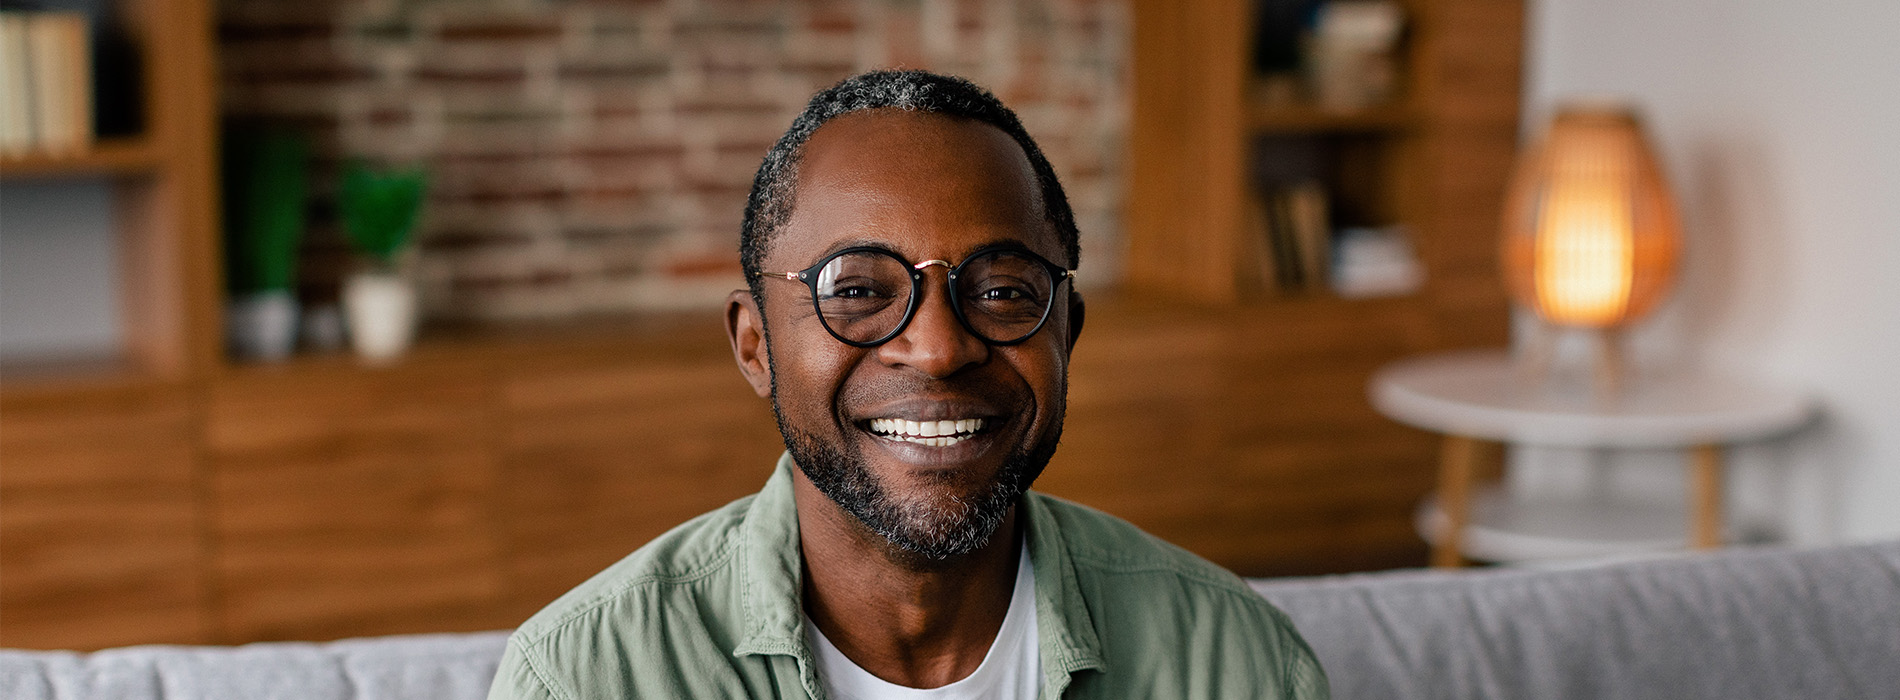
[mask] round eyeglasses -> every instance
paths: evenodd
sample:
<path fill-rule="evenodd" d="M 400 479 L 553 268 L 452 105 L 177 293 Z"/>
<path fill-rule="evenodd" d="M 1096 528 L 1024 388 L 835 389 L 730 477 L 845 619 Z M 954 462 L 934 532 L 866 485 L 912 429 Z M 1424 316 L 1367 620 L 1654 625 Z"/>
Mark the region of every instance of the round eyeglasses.
<path fill-rule="evenodd" d="M 1024 342 L 1040 330 L 1053 310 L 1058 284 L 1074 278 L 1074 272 L 1029 251 L 1014 247 L 990 247 L 978 251 L 956 265 L 937 259 L 913 264 L 891 251 L 874 247 L 851 247 L 831 254 L 807 269 L 789 272 L 760 272 L 760 276 L 803 282 L 810 288 L 815 309 L 826 330 L 839 341 L 855 347 L 877 347 L 900 334 L 915 316 L 924 283 L 924 267 L 940 266 L 948 269 L 946 288 L 955 315 L 970 333 L 992 345 L 1012 345 Z"/>

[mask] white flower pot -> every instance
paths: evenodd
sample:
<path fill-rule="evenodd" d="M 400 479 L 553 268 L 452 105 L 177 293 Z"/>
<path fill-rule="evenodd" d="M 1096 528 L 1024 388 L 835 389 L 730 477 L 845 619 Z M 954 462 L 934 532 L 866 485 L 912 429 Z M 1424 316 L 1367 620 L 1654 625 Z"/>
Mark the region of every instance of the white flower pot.
<path fill-rule="evenodd" d="M 245 360 L 280 361 L 288 357 L 295 347 L 298 318 L 298 301 L 289 290 L 271 290 L 247 294 L 232 300 L 229 304 L 226 320 L 228 341 L 234 356 Z"/>
<path fill-rule="evenodd" d="M 416 291 L 408 279 L 400 275 L 381 272 L 366 272 L 353 275 L 345 282 L 342 295 L 351 343 L 358 355 L 367 362 L 378 364 L 390 362 L 401 356 L 409 347 L 415 334 L 417 311 Z"/>

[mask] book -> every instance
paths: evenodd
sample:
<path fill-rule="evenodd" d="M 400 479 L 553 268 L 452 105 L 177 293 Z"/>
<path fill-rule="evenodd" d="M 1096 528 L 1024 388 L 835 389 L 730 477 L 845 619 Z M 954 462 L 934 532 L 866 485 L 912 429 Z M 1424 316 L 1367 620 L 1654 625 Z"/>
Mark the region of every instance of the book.
<path fill-rule="evenodd" d="M 1248 195 L 1245 216 L 1246 229 L 1249 235 L 1243 236 L 1244 256 L 1248 264 L 1242 265 L 1242 271 L 1257 291 L 1271 291 L 1280 288 L 1279 272 L 1269 230 L 1270 218 L 1265 192 L 1253 192 Z"/>
<path fill-rule="evenodd" d="M 83 150 L 90 145 L 91 125 L 91 72 L 85 18 L 78 13 L 48 12 L 34 14 L 30 20 L 31 64 L 34 70 L 33 92 L 38 148 L 41 152 L 57 155 L 69 155 Z"/>
<path fill-rule="evenodd" d="M 27 18 L 23 13 L 5 12 L 0 14 L 0 156 L 21 156 L 31 151 L 37 139 L 33 119 L 31 70 Z"/>
<path fill-rule="evenodd" d="M 94 140 L 93 77 L 89 29 L 85 15 L 75 12 L 5 12 L 0 18 L 0 93 L 0 153 L 14 157 L 32 154 L 69 155 L 87 150 Z"/>
<path fill-rule="evenodd" d="M 1325 289 L 1329 273 L 1331 253 L 1331 234 L 1328 197 L 1324 186 L 1315 181 L 1306 181 L 1287 189 L 1284 194 L 1288 213 L 1288 221 L 1300 271 L 1301 287 L 1307 291 L 1317 291 Z"/>
<path fill-rule="evenodd" d="M 1301 291 L 1307 283 L 1300 263 L 1301 255 L 1293 224 L 1288 191 L 1281 187 L 1270 192 L 1267 197 L 1269 218 L 1268 233 L 1273 255 L 1280 291 L 1292 293 Z"/>

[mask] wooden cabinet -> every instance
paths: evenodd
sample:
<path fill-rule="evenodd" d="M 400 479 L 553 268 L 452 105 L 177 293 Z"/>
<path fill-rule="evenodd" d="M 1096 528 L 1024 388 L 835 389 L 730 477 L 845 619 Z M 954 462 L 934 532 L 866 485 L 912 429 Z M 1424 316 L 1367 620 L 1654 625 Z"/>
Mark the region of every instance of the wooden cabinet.
<path fill-rule="evenodd" d="M 507 624 L 491 612 L 503 591 L 494 510 L 498 484 L 496 383 L 483 362 L 446 358 L 368 372 L 341 358 L 304 363 L 290 372 L 267 368 L 239 370 L 213 384 L 205 428 L 208 494 L 206 506 L 213 552 L 211 569 L 223 632 L 232 639 L 304 639 L 435 629 L 483 629 Z"/>
<path fill-rule="evenodd" d="M 589 344 L 570 353 L 527 358 L 507 375 L 500 403 L 507 424 L 501 438 L 503 485 L 499 495 L 502 533 L 509 556 L 510 603 L 521 618 L 653 538 L 690 519 L 759 490 L 783 448 L 767 401 L 754 396 L 735 368 L 720 328 L 709 323 L 682 331 L 686 338 L 661 347 L 622 340 Z"/>
<path fill-rule="evenodd" d="M 1431 488 L 1433 443 L 1430 437 L 1382 419 L 1353 386 L 1377 367 L 1402 355 L 1430 329 L 1401 303 L 1354 304 L 1362 322 L 1348 328 L 1335 321 L 1345 303 L 1335 300 L 1188 308 L 1149 300 L 1103 299 L 1091 304 L 1089 320 L 1074 359 L 1064 442 L 1036 488 L 1105 510 L 1244 575 L 1312 574 L 1419 564 L 1425 549 L 1410 527 L 1411 508 Z"/>
<path fill-rule="evenodd" d="M 198 491 L 191 405 L 181 386 L 159 384 L 37 392 L 12 391 L 0 397 L 0 455 L 0 619 L 0 646 L 96 647 L 140 643 L 190 643 L 209 641 L 202 562 L 206 555 L 197 504 Z"/>

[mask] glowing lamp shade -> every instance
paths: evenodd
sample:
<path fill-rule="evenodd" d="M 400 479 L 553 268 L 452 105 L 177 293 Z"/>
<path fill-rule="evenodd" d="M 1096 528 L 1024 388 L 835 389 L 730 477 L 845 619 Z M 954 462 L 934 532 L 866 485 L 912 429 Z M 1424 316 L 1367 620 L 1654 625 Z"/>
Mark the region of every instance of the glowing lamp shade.
<path fill-rule="evenodd" d="M 1506 280 L 1515 299 L 1554 325 L 1591 328 L 1615 328 L 1638 318 L 1654 308 L 1668 290 L 1675 273 L 1681 236 L 1674 202 L 1636 117 L 1629 108 L 1591 105 L 1561 107 L 1542 144 L 1524 154 L 1517 163 L 1506 203 L 1502 255 Z"/>

